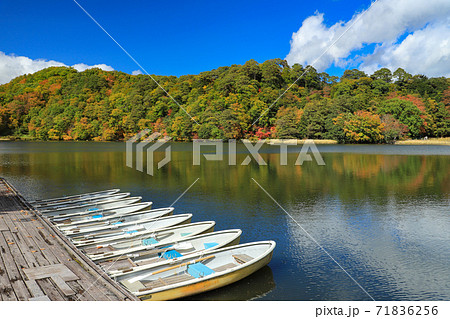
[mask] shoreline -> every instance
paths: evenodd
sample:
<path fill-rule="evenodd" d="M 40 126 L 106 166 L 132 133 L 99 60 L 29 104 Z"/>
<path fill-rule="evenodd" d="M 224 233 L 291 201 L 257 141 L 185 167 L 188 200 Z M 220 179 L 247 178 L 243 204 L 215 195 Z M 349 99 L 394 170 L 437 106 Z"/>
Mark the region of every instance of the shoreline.
<path fill-rule="evenodd" d="M 431 145 L 450 146 L 450 137 L 443 138 L 414 139 L 407 140 L 397 141 L 393 144 L 363 144 L 366 145 Z M 0 137 L 0 142 L 12 142 L 16 141 L 37 142 L 87 142 L 100 143 L 104 142 L 111 143 L 111 142 L 116 143 L 126 142 L 126 140 L 108 141 L 95 141 L 91 140 L 85 141 L 64 141 L 62 140 L 58 141 L 52 140 L 24 139 L 13 137 Z M 308 139 L 265 139 L 264 141 L 269 145 L 285 144 L 290 145 L 303 145 Z M 320 145 L 339 145 L 338 141 L 329 139 L 322 140 L 316 139 L 311 139 L 315 144 Z M 341 145 L 359 145 L 356 143 L 345 143 Z M 256 142 L 257 140 L 250 139 L 252 142 Z M 177 141 L 171 141 L 174 142 L 179 142 Z"/>

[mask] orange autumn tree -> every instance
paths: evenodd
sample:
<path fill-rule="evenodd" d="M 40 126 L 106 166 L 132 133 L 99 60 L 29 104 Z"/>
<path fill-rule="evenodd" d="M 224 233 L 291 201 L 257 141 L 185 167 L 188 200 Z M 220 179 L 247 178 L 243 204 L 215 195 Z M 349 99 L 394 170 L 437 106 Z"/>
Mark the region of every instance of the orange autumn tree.
<path fill-rule="evenodd" d="M 379 115 L 366 111 L 357 111 L 352 114 L 341 114 L 337 117 L 333 119 L 333 122 L 343 130 L 345 135 L 345 142 L 354 143 L 381 143 L 384 139 L 383 130 L 384 126 Z"/>

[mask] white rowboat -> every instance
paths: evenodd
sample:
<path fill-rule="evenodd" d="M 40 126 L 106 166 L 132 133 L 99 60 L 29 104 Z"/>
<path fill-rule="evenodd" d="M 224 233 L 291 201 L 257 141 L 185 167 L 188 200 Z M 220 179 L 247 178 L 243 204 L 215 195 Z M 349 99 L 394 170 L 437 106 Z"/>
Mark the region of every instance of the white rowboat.
<path fill-rule="evenodd" d="M 65 196 L 56 198 L 46 199 L 37 200 L 31 201 L 27 201 L 32 205 L 41 205 L 47 203 L 63 202 L 72 200 L 83 199 L 87 199 L 94 198 L 98 196 L 108 195 L 112 195 L 119 192 L 121 190 L 119 189 L 110 189 L 112 190 L 108 190 L 93 192 L 81 194 Z"/>
<path fill-rule="evenodd" d="M 149 220 L 158 219 L 162 217 L 172 215 L 174 208 L 161 208 L 150 210 L 140 211 L 123 215 L 113 216 L 106 220 L 101 221 L 97 222 L 87 223 L 75 225 L 63 225 L 58 228 L 65 234 L 77 234 L 98 233 L 103 230 L 116 229 L 120 226 L 127 225 L 136 225 L 145 220 Z"/>
<path fill-rule="evenodd" d="M 175 261 L 167 260 L 154 266 L 150 265 L 135 268 L 128 272 L 111 276 L 142 300 L 170 300 L 200 293 L 228 285 L 237 281 L 253 273 L 269 263 L 276 245 L 274 241 L 263 241 L 243 244 L 181 257 Z"/>
<path fill-rule="evenodd" d="M 185 238 L 214 231 L 215 221 L 205 221 L 195 223 L 178 225 L 154 231 L 140 232 L 134 236 L 122 236 L 111 238 L 106 238 L 95 240 L 89 240 L 74 244 L 88 254 L 103 254 L 113 255 L 119 250 L 130 249 L 130 253 L 135 248 L 140 249 L 141 245 L 151 249 L 154 245 L 165 244 Z"/>
<path fill-rule="evenodd" d="M 71 238 L 74 243 L 81 243 L 87 240 L 93 240 L 101 239 L 105 237 L 132 236 L 136 235 L 142 232 L 152 231 L 182 224 L 190 223 L 193 214 L 181 214 L 178 215 L 163 217 L 155 219 L 147 219 L 134 222 L 130 222 L 117 225 L 109 225 L 109 227 L 104 227 L 100 229 L 91 229 L 87 231 L 72 232 L 70 231 L 64 232 L 64 235 Z"/>
<path fill-rule="evenodd" d="M 100 210 L 112 209 L 125 206 L 136 203 L 141 201 L 142 197 L 131 197 L 124 199 L 108 200 L 96 203 L 91 204 L 87 204 L 70 207 L 48 211 L 42 212 L 44 216 L 50 217 L 51 216 L 70 216 L 70 214 L 79 214 L 88 213 Z"/>
<path fill-rule="evenodd" d="M 173 260 L 180 257 L 198 253 L 202 251 L 204 252 L 225 247 L 239 244 L 240 238 L 242 232 L 239 228 L 232 230 L 226 230 L 189 237 L 184 239 L 169 243 L 154 245 L 150 248 L 142 245 L 139 250 L 135 249 L 133 252 L 117 251 L 116 253 L 122 252 L 122 254 L 111 257 L 105 257 L 100 261 L 96 261 L 102 268 L 110 274 L 119 274 L 127 272 L 133 269 L 137 269 L 142 266 L 150 264 L 155 265 L 160 262 L 171 259 Z M 88 255 L 91 259 L 95 261 L 95 256 Z"/>
<path fill-rule="evenodd" d="M 51 221 L 59 228 L 65 228 L 70 227 L 74 225 L 82 225 L 103 222 L 108 221 L 114 218 L 121 216 L 130 214 L 149 208 L 153 204 L 150 202 L 145 202 L 141 203 L 133 204 L 122 207 L 112 209 L 108 210 L 99 210 L 79 215 L 68 216 L 60 217 L 50 217 Z"/>
<path fill-rule="evenodd" d="M 103 195 L 94 197 L 87 199 L 81 199 L 69 200 L 64 202 L 60 202 L 44 204 L 39 205 L 39 204 L 34 205 L 34 207 L 42 212 L 43 211 L 51 210 L 68 207 L 94 203 L 106 200 L 119 199 L 128 197 L 131 194 L 129 193 L 119 193 L 108 195 Z"/>

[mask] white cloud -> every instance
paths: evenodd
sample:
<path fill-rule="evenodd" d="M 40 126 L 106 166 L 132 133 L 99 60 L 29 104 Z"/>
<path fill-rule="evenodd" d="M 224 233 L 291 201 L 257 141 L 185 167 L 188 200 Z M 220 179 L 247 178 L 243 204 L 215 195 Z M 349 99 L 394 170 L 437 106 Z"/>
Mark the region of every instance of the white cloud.
<path fill-rule="evenodd" d="M 134 70 L 133 72 L 132 70 L 132 75 L 139 75 L 143 74 L 141 70 Z"/>
<path fill-rule="evenodd" d="M 407 36 L 401 43 L 381 46 L 377 48 L 373 54 L 364 58 L 362 63 L 359 68 L 370 74 L 381 67 L 386 67 L 392 70 L 396 70 L 399 66 L 410 72 L 416 74 L 423 74 L 436 77 L 443 76 L 450 77 L 450 24 L 432 24 Z"/>
<path fill-rule="evenodd" d="M 8 55 L 0 51 L 0 85 L 8 82 L 12 79 L 16 77 L 24 74 L 33 73 L 45 68 L 52 66 L 65 66 L 63 63 L 51 60 L 51 61 L 42 60 L 42 59 L 33 60 L 27 57 L 22 56 Z"/>
<path fill-rule="evenodd" d="M 48 67 L 55 66 L 68 66 L 64 64 L 64 63 L 52 60 L 36 59 L 34 60 L 24 56 L 8 55 L 1 51 L 0 52 L 0 84 L 7 83 L 14 78 L 24 74 L 28 74 L 33 73 Z M 114 69 L 110 66 L 103 64 L 94 65 L 90 66 L 83 63 L 72 65 L 77 71 L 83 71 L 89 68 L 93 68 L 95 67 L 100 68 L 106 71 L 113 71 Z"/>
<path fill-rule="evenodd" d="M 362 69 L 372 71 L 380 67 L 388 67 L 392 69 L 402 67 L 409 72 L 425 74 L 431 76 L 450 75 L 449 57 L 450 19 L 450 1 L 446 0 L 378 0 L 371 8 L 356 14 L 349 21 L 336 23 L 328 28 L 324 23 L 324 17 L 322 13 L 317 13 L 305 19 L 299 30 L 293 34 L 291 42 L 291 49 L 286 58 L 289 64 L 299 63 L 304 65 L 311 64 L 316 68 L 321 71 L 333 64 L 343 67 L 347 66 L 354 61 L 351 54 L 370 44 L 377 44 L 376 49 L 372 53 L 358 58 Z M 399 42 L 399 38 L 410 33 L 406 38 Z M 331 48 L 327 49 L 335 40 L 336 42 Z"/>
<path fill-rule="evenodd" d="M 114 69 L 112 67 L 105 64 L 99 64 L 90 66 L 83 63 L 79 63 L 72 66 L 74 68 L 78 71 L 81 72 L 86 70 L 87 69 L 95 68 L 99 68 L 105 71 L 114 71 Z"/>

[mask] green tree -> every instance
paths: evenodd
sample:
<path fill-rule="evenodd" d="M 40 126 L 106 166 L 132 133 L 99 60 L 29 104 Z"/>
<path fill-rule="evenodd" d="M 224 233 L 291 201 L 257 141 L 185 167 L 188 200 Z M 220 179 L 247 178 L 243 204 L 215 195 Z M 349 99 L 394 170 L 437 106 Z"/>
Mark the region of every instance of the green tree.
<path fill-rule="evenodd" d="M 389 83 L 392 81 L 392 77 L 393 77 L 392 73 L 389 69 L 385 68 L 383 68 L 381 69 L 376 71 L 370 76 L 375 80 L 381 80 L 387 83 Z"/>
<path fill-rule="evenodd" d="M 299 129 L 301 138 L 324 139 L 329 139 L 333 138 L 332 134 L 333 130 L 333 119 L 339 114 L 339 110 L 331 103 L 326 99 L 322 99 L 320 100 L 312 101 L 307 104 L 303 110 L 303 114 L 299 123 Z"/>
<path fill-rule="evenodd" d="M 431 120 L 430 126 L 430 130 L 432 135 L 438 137 L 443 137 L 450 136 L 450 113 L 449 109 L 445 107 L 444 103 L 437 103 L 433 100 L 429 100 L 426 104 L 427 104 L 427 110 Z"/>
<path fill-rule="evenodd" d="M 284 79 L 282 75 L 283 68 L 288 68 L 286 60 L 276 59 L 266 61 L 260 65 L 261 69 L 262 78 L 262 82 L 266 85 L 271 87 L 275 89 L 280 89 L 284 84 Z"/>
<path fill-rule="evenodd" d="M 378 114 L 390 114 L 401 123 L 406 125 L 408 127 L 410 136 L 414 138 L 417 138 L 421 136 L 421 129 L 425 123 L 421 117 L 421 112 L 412 102 L 399 99 L 391 99 L 383 102 L 381 104 L 377 111 Z"/>
<path fill-rule="evenodd" d="M 350 70 L 345 70 L 342 76 L 341 77 L 341 81 L 345 79 L 353 80 L 357 80 L 363 77 L 367 77 L 367 74 L 364 72 L 356 69 L 352 69 Z"/>
<path fill-rule="evenodd" d="M 275 123 L 276 135 L 279 138 L 301 138 L 299 127 L 300 121 L 303 114 L 303 110 L 298 109 L 294 108 L 283 108 L 278 111 L 277 118 L 278 118 Z"/>

